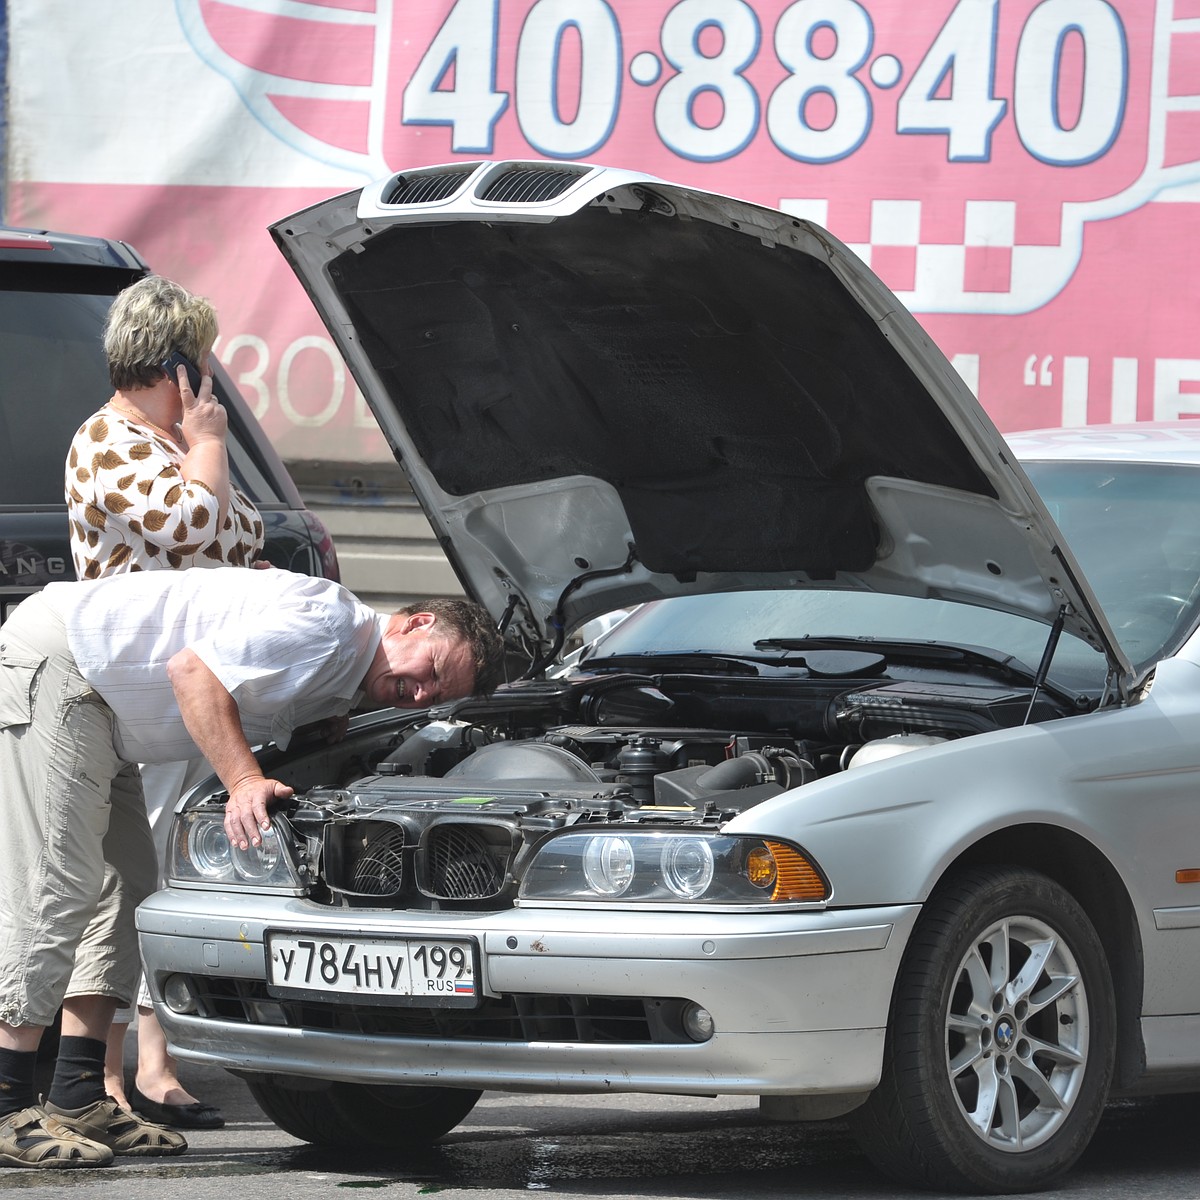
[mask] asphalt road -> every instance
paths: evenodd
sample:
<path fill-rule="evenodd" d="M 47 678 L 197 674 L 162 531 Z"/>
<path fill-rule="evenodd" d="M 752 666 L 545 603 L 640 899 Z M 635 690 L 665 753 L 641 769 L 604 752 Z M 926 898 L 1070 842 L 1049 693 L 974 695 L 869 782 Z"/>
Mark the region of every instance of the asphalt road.
<path fill-rule="evenodd" d="M 86 1171 L 42 1172 L 0 1167 L 0 1191 L 53 1200 L 240 1200 L 334 1198 L 358 1189 L 377 1191 L 394 1200 L 437 1195 L 440 1200 L 514 1200 L 534 1192 L 612 1200 L 637 1197 L 755 1200 L 788 1197 L 882 1200 L 924 1195 L 895 1189 L 865 1162 L 838 1122 L 782 1126 L 761 1120 L 755 1101 L 740 1098 L 697 1099 L 637 1096 L 555 1097 L 487 1093 L 466 1121 L 425 1154 L 405 1158 L 311 1148 L 276 1129 L 259 1111 L 242 1083 L 220 1071 L 190 1067 L 183 1074 L 198 1094 L 222 1107 L 228 1120 L 224 1130 L 190 1133 L 191 1150 L 179 1159 L 119 1159 L 117 1166 Z M 1200 1096 L 1113 1105 L 1085 1158 L 1055 1196 L 1159 1199 L 1200 1196 Z"/>

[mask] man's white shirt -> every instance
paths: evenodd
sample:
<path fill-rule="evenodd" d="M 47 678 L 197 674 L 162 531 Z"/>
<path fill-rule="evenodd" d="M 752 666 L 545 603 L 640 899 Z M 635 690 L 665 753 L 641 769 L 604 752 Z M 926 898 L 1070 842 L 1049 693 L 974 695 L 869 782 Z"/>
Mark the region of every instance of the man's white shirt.
<path fill-rule="evenodd" d="M 140 572 L 79 583 L 53 583 L 44 588 L 45 599 L 63 616 L 70 648 L 82 676 L 109 705 L 115 716 L 114 748 L 126 761 L 167 762 L 196 756 L 197 750 L 184 725 L 167 672 L 167 662 L 181 650 L 191 649 L 232 695 L 240 712 L 243 731 L 251 745 L 272 741 L 285 748 L 294 729 L 319 719 L 348 713 L 379 644 L 387 621 L 335 582 L 276 569 L 232 569 Z"/>

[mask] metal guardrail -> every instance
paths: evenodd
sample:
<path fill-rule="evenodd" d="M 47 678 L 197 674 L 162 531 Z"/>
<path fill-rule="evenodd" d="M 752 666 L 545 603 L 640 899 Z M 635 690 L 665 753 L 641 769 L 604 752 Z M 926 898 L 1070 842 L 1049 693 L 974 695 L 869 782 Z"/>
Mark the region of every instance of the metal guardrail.
<path fill-rule="evenodd" d="M 392 612 L 407 603 L 431 596 L 462 596 L 462 590 L 421 509 L 398 468 L 388 463 L 372 464 L 288 462 L 288 468 L 308 507 L 326 524 L 336 546 L 343 583 L 365 603 L 382 612 Z"/>

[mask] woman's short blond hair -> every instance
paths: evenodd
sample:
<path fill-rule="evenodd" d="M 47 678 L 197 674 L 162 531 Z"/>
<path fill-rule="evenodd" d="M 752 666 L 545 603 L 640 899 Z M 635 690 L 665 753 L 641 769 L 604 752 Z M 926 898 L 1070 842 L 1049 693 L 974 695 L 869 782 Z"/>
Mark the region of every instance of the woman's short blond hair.
<path fill-rule="evenodd" d="M 110 308 L 104 331 L 104 349 L 108 361 L 110 381 L 114 389 L 127 390 L 153 386 L 163 378 L 162 362 L 177 350 L 197 365 L 202 365 L 210 354 L 218 333 L 217 316 L 210 301 L 161 276 L 151 275 L 139 280 L 119 293 Z"/>

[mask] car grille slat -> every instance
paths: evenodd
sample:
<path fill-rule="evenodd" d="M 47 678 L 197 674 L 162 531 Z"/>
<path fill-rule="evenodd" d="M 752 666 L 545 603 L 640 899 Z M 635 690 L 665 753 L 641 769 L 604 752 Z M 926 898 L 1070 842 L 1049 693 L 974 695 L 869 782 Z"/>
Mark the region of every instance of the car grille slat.
<path fill-rule="evenodd" d="M 500 203 L 537 203 L 555 199 L 576 182 L 585 172 L 579 169 L 518 167 L 507 170 L 488 183 L 480 198 L 485 201 Z"/>
<path fill-rule="evenodd" d="M 439 202 L 452 196 L 475 170 L 476 163 L 461 168 L 442 172 L 401 175 L 396 176 L 392 189 L 383 197 L 383 202 L 390 205 L 413 205 Z"/>

